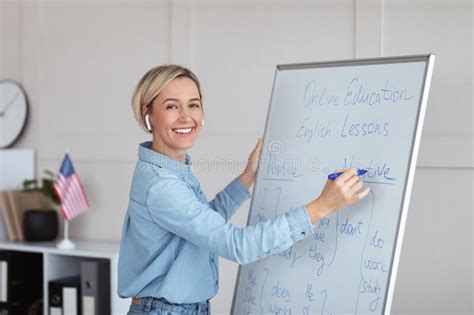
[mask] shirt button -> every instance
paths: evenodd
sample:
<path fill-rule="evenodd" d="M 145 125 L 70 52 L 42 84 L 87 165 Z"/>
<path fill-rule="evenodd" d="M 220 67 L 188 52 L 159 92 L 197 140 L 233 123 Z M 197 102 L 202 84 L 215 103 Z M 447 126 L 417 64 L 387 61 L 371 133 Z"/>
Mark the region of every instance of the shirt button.
<path fill-rule="evenodd" d="M 306 235 L 306 234 L 303 230 L 303 233 L 302 231 L 300 235 L 303 237 L 307 236 Z"/>

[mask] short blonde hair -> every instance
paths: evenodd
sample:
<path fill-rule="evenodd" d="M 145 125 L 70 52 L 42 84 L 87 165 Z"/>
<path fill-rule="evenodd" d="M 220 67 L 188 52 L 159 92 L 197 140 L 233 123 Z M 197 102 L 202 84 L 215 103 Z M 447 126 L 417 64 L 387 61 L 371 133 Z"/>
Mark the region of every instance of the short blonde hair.
<path fill-rule="evenodd" d="M 139 81 L 134 91 L 132 98 L 132 108 L 135 118 L 142 129 L 148 132 L 144 121 L 144 117 L 147 113 L 147 109 L 152 103 L 158 94 L 174 79 L 178 77 L 186 77 L 194 81 L 198 89 L 201 100 L 202 98 L 200 83 L 196 75 L 190 70 L 184 67 L 177 65 L 162 65 L 150 69 Z"/>

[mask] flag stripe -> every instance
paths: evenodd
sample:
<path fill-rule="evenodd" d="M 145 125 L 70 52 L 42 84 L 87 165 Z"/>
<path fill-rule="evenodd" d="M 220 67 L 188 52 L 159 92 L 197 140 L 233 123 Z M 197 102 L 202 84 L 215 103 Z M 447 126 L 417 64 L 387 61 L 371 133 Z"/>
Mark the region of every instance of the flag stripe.
<path fill-rule="evenodd" d="M 86 211 L 90 206 L 86 196 L 82 185 L 78 176 L 74 171 L 71 160 L 67 154 L 66 154 L 61 167 L 60 172 L 54 184 L 54 189 L 60 200 L 62 205 L 61 210 L 66 220 L 71 220 Z"/>

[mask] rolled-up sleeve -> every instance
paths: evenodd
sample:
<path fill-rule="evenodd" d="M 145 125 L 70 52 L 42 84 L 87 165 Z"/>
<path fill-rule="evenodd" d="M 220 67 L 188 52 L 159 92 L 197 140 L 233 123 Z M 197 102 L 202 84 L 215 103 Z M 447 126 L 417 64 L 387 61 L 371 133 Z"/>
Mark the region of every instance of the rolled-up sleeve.
<path fill-rule="evenodd" d="M 211 252 L 240 264 L 247 264 L 280 252 L 313 233 L 307 212 L 303 206 L 291 210 L 272 219 L 260 222 L 254 225 L 243 228 L 239 228 L 229 222 L 220 214 L 215 211 L 207 204 L 200 201 L 188 185 L 178 179 L 168 179 L 159 181 L 152 186 L 148 193 L 146 206 L 153 221 L 160 226 L 198 246 L 208 248 Z"/>
<path fill-rule="evenodd" d="M 210 207 L 219 213 L 227 220 L 229 220 L 242 203 L 250 197 L 250 193 L 242 184 L 238 178 L 235 178 L 232 182 L 227 185 L 222 191 L 217 194 L 213 200 L 209 202 Z"/>

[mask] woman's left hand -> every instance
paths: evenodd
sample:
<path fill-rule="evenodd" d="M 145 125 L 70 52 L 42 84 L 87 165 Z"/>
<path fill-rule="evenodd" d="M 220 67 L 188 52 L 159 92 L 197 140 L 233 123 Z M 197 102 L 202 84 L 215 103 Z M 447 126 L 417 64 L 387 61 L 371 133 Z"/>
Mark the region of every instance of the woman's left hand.
<path fill-rule="evenodd" d="M 248 189 L 249 189 L 254 182 L 256 177 L 256 173 L 258 169 L 258 165 L 262 148 L 262 144 L 263 142 L 262 138 L 259 138 L 257 143 L 254 149 L 251 153 L 248 159 L 248 162 L 245 169 L 241 175 L 240 174 L 239 179 L 244 186 Z"/>

